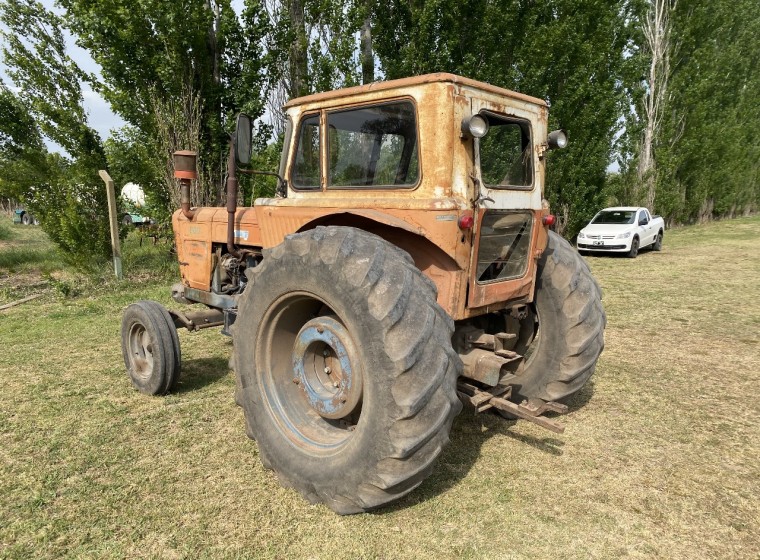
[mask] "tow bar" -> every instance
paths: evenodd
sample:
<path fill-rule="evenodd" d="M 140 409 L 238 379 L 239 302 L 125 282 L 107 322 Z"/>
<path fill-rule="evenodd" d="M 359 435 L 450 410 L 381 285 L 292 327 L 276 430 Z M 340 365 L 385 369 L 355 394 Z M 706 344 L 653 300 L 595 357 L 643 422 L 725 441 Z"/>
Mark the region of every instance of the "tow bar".
<path fill-rule="evenodd" d="M 508 385 L 500 385 L 487 389 L 481 389 L 468 383 L 460 381 L 457 385 L 457 393 L 462 403 L 472 405 L 478 413 L 494 408 L 513 416 L 527 420 L 556 433 L 563 433 L 565 429 L 564 425 L 542 415 L 548 411 L 564 414 L 568 411 L 568 406 L 555 402 L 546 402 L 540 399 L 529 399 L 517 404 L 507 400 L 511 395 L 512 387 Z"/>

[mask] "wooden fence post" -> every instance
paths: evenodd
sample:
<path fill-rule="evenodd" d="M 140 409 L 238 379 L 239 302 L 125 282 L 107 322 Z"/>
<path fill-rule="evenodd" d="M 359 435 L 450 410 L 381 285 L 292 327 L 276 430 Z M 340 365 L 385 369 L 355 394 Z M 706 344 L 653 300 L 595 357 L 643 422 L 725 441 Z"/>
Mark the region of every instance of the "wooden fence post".
<path fill-rule="evenodd" d="M 100 170 L 99 174 L 101 178 L 105 183 L 107 192 L 108 203 L 110 222 L 111 241 L 114 265 L 114 268 L 117 279 L 121 280 L 123 278 L 121 256 L 119 232 L 116 201 L 114 187 L 114 182 L 108 173 L 104 170 Z"/>

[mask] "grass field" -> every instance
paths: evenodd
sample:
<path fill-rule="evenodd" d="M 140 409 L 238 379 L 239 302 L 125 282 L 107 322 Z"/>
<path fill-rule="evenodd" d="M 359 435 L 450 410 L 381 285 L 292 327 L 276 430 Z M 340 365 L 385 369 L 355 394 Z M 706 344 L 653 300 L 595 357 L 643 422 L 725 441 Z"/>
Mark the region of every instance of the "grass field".
<path fill-rule="evenodd" d="M 36 281 L 43 298 L 0 312 L 0 558 L 58 557 L 253 558 L 751 558 L 760 558 L 760 401 L 760 218 L 751 218 L 668 231 L 662 253 L 643 252 L 637 259 L 587 258 L 602 286 L 608 318 L 605 349 L 592 382 L 572 401 L 565 434 L 558 436 L 527 423 L 463 414 L 455 421 L 451 441 L 431 478 L 401 502 L 372 514 L 338 518 L 325 507 L 309 505 L 260 465 L 256 445 L 244 435 L 242 412 L 233 402 L 234 380 L 226 367 L 232 344 L 216 332 L 182 333 L 183 379 L 177 394 L 153 399 L 134 392 L 124 372 L 119 339 L 121 309 L 136 299 L 156 299 L 170 306 L 171 264 L 158 280 L 141 271 L 140 264 L 162 262 L 164 248 L 139 248 L 132 238 L 125 247 L 126 282 L 81 279 L 65 271 L 37 229 L 22 230 L 5 223 L 11 233 L 0 241 L 0 304 L 34 292 L 21 284 Z M 16 253 L 29 250 L 35 254 L 27 261 Z"/>

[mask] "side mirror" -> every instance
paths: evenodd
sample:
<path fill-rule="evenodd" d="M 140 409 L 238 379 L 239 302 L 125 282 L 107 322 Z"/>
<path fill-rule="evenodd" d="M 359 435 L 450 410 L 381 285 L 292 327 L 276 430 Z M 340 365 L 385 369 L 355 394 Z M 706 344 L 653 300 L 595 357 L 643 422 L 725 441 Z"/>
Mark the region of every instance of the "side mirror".
<path fill-rule="evenodd" d="M 243 113 L 239 113 L 237 119 L 235 138 L 235 152 L 236 160 L 239 165 L 245 166 L 250 165 L 252 148 L 252 126 L 250 117 Z"/>
<path fill-rule="evenodd" d="M 641 226 L 646 225 L 650 222 L 649 221 L 647 218 L 641 218 L 639 221 L 639 225 Z"/>
<path fill-rule="evenodd" d="M 547 143 L 548 149 L 552 150 L 557 149 L 561 149 L 566 147 L 568 143 L 568 139 L 567 134 L 564 130 L 556 130 L 549 133 L 547 139 Z"/>

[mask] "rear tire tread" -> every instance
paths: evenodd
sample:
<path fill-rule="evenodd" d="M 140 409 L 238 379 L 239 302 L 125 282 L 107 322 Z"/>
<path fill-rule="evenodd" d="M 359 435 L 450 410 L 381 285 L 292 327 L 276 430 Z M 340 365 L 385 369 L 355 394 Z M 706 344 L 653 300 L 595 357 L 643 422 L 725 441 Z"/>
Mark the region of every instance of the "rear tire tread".
<path fill-rule="evenodd" d="M 539 271 L 537 297 L 553 297 L 557 307 L 557 317 L 539 317 L 541 332 L 552 337 L 553 344 L 544 342 L 539 349 L 542 353 L 552 353 L 553 356 L 538 356 L 519 373 L 518 378 L 522 384 L 516 394 L 517 399 L 536 397 L 548 401 L 555 401 L 565 399 L 580 390 L 594 372 L 597 360 L 604 347 L 603 331 L 606 325 L 606 317 L 601 302 L 601 288 L 591 274 L 585 262 L 567 241 L 550 231 L 548 245 Z M 539 289 L 548 291 L 540 294 Z"/>
<path fill-rule="evenodd" d="M 235 341 L 240 337 L 241 319 L 251 312 L 258 277 L 270 266 L 334 267 L 340 262 L 339 270 L 356 272 L 350 278 L 358 293 L 365 295 L 371 317 L 382 326 L 382 339 L 375 342 L 395 365 L 395 374 L 388 379 L 390 400 L 384 412 L 390 417 L 386 442 L 379 442 L 362 467 L 364 478 L 342 489 L 327 484 L 317 487 L 314 483 L 287 475 L 273 457 L 261 447 L 259 451 L 263 465 L 278 472 L 279 478 L 311 500 L 321 501 L 340 514 L 367 511 L 399 498 L 416 488 L 429 473 L 442 448 L 448 443 L 448 433 L 454 418 L 462 406 L 456 395 L 456 381 L 462 370 L 461 360 L 450 346 L 454 323 L 437 303 L 435 286 L 416 267 L 408 254 L 374 235 L 357 229 L 342 227 L 318 227 L 313 230 L 288 236 L 279 247 L 264 251 L 263 264 L 245 272 L 250 284 L 241 299 L 238 321 L 233 332 Z M 250 396 L 241 359 L 240 344 L 235 344 L 234 362 L 246 417 L 253 417 L 253 407 L 257 406 Z M 259 428 L 254 422 L 247 422 L 255 439 Z M 431 379 L 430 363 L 436 366 Z"/>

